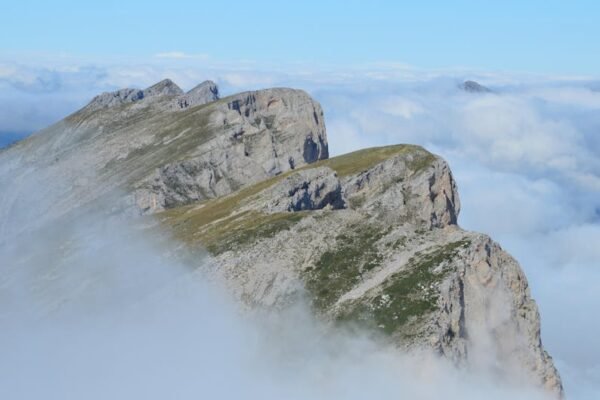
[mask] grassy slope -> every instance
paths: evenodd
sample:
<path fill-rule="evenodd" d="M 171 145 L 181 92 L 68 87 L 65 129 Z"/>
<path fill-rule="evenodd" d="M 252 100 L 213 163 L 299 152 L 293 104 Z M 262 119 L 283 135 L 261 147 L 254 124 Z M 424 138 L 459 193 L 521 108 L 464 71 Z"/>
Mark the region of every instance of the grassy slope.
<path fill-rule="evenodd" d="M 411 336 L 419 334 L 420 322 L 430 313 L 437 309 L 438 293 L 437 286 L 450 270 L 449 263 L 454 260 L 460 250 L 469 246 L 470 242 L 466 239 L 431 248 L 421 253 L 416 253 L 402 270 L 390 276 L 378 287 L 371 293 L 355 301 L 343 305 L 342 311 L 337 315 L 338 320 L 345 321 L 361 322 L 384 333 L 391 335 L 397 335 L 406 340 Z"/>

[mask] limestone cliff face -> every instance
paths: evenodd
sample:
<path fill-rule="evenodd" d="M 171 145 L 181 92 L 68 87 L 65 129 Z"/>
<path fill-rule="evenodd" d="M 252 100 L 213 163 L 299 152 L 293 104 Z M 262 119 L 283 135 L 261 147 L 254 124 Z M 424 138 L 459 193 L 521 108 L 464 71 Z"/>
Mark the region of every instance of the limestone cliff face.
<path fill-rule="evenodd" d="M 223 195 L 247 185 L 324 158 L 328 158 L 328 146 L 321 106 L 301 90 L 285 89 L 271 89 L 242 93 L 216 100 L 219 92 L 215 84 L 208 81 L 185 93 L 169 79 L 143 90 L 126 89 L 97 96 L 87 106 L 59 122 L 1 152 L 0 184 L 12 189 L 0 192 L 0 229 L 20 226 L 15 207 L 29 208 L 42 222 L 60 217 L 81 206 L 95 204 L 98 208 L 111 198 L 111 210 L 118 212 L 125 210 L 130 214 L 150 213 L 179 205 Z"/>
<path fill-rule="evenodd" d="M 322 111 L 320 105 L 308 97 L 304 92 L 287 89 L 272 89 L 235 95 L 216 105 L 208 116 L 208 125 L 215 138 L 185 157 L 163 164 L 137 186 L 135 194 L 137 204 L 146 212 L 153 212 L 163 209 L 225 195 L 249 183 L 255 183 L 281 173 L 328 157 L 328 148 Z"/>
<path fill-rule="evenodd" d="M 299 298 L 305 297 L 321 319 L 337 324 L 358 325 L 407 350 L 430 349 L 464 367 L 488 370 L 508 379 L 537 383 L 558 396 L 563 395 L 560 377 L 541 343 L 539 315 L 524 275 L 517 262 L 486 235 L 462 230 L 458 225 L 460 203 L 456 184 L 447 162 L 418 146 L 402 145 L 368 149 L 329 159 L 323 113 L 318 103 L 300 90 L 272 89 L 243 93 L 219 99 L 217 86 L 208 81 L 185 93 L 168 79 L 144 90 L 126 89 L 96 97 L 88 106 L 54 125 L 0 153 L 0 185 L 8 190 L 0 191 L 0 239 L 11 235 L 2 229 L 17 226 L 22 208 L 42 222 L 76 217 L 79 212 L 109 204 L 105 212 L 112 215 L 155 214 L 150 218 L 191 249 L 207 248 L 218 266 L 212 271 L 246 307 L 283 307 Z"/>
<path fill-rule="evenodd" d="M 517 262 L 486 235 L 476 234 L 471 236 L 470 244 L 462 255 L 460 262 L 440 287 L 440 298 L 441 314 L 435 324 L 440 326 L 440 334 L 434 342 L 444 354 L 455 357 L 463 358 L 462 351 L 467 351 L 466 358 L 474 368 L 490 368 L 497 364 L 510 368 L 525 377 L 531 377 L 556 394 L 561 392 L 561 383 L 557 372 L 549 356 L 542 346 L 540 336 L 540 319 L 536 304 L 531 297 L 526 277 Z"/>
<path fill-rule="evenodd" d="M 219 266 L 215 273 L 243 303 L 250 307 L 282 307 L 305 295 L 318 315 L 332 322 L 358 324 L 382 335 L 405 349 L 430 349 L 462 366 L 497 374 L 505 379 L 538 384 L 557 396 L 562 396 L 561 380 L 541 342 L 539 314 L 529 291 L 527 281 L 518 263 L 487 236 L 462 230 L 457 224 L 460 206 L 456 184 L 446 161 L 417 146 L 400 145 L 366 150 L 318 162 L 273 178 L 225 197 L 159 214 L 162 221 L 180 238 L 191 246 L 205 245 L 214 256 Z"/>

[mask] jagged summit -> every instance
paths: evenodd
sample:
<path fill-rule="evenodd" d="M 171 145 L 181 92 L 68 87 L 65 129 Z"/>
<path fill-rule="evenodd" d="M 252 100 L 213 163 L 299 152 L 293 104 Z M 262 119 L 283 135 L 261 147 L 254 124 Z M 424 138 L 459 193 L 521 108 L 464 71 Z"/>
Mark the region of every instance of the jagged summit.
<path fill-rule="evenodd" d="M 179 107 L 183 109 L 196 105 L 208 103 L 219 99 L 219 90 L 217 84 L 210 80 L 208 80 L 201 83 L 190 90 L 178 99 L 178 103 Z"/>
<path fill-rule="evenodd" d="M 184 93 L 182 89 L 171 80 L 169 79 L 165 79 L 145 89 L 144 90 L 145 97 L 158 96 L 176 96 L 181 95 Z"/>
<path fill-rule="evenodd" d="M 469 80 L 468 80 L 459 85 L 460 89 L 464 90 L 465 92 L 474 93 L 489 93 L 493 91 L 475 81 Z"/>
<path fill-rule="evenodd" d="M 86 108 L 93 110 L 111 107 L 118 105 L 135 102 L 162 101 L 166 102 L 164 108 L 172 110 L 178 110 L 197 105 L 205 104 L 219 99 L 219 91 L 217 86 L 213 81 L 207 80 L 198 85 L 186 93 L 176 84 L 170 79 L 165 79 L 145 89 L 124 88 L 113 92 L 105 92 L 93 98 Z"/>
<path fill-rule="evenodd" d="M 219 91 L 217 86 L 216 83 L 211 80 L 207 80 L 199 84 L 187 92 L 186 94 L 202 93 L 209 92 L 214 96 L 218 98 L 219 94 Z"/>
<path fill-rule="evenodd" d="M 54 125 L 6 150 L 2 155 L 30 161 L 29 165 L 4 176 L 14 182 L 29 171 L 43 171 L 69 180 L 70 188 L 62 190 L 56 185 L 48 188 L 47 198 L 56 197 L 57 201 L 48 203 L 52 209 L 40 210 L 40 218 L 54 218 L 101 196 L 116 192 L 129 193 L 131 197 L 122 206 L 149 213 L 227 194 L 246 185 L 328 157 L 328 145 L 322 107 L 302 90 L 279 88 L 238 93 L 216 101 L 218 88 L 211 82 L 206 82 L 179 96 L 143 97 L 144 90 L 133 100 L 126 96 L 136 95 L 135 88 L 97 96 L 95 104 L 87 106 Z M 77 178 L 86 170 L 97 178 L 95 182 Z M 0 226 L 5 216 L 10 219 L 9 208 L 0 210 Z M 3 172 L 0 167 L 0 184 Z"/>
<path fill-rule="evenodd" d="M 139 101 L 145 97 L 143 90 L 137 89 L 132 89 L 126 88 L 111 92 L 105 92 L 93 98 L 91 102 L 86 106 L 87 108 L 94 109 L 106 107 L 111 107 L 116 105 Z"/>

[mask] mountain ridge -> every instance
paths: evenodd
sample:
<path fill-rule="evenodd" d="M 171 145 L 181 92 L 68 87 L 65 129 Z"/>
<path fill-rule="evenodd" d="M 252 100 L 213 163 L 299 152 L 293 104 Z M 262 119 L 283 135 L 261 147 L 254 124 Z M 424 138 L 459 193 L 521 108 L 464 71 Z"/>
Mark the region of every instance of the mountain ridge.
<path fill-rule="evenodd" d="M 97 207 L 110 196 L 119 199 L 105 212 L 127 218 L 144 215 L 172 233 L 185 247 L 208 249 L 218 267 L 212 271 L 246 307 L 281 307 L 304 295 L 320 318 L 336 323 L 357 323 L 407 349 L 428 348 L 460 365 L 500 371 L 507 376 L 518 370 L 530 381 L 562 397 L 562 383 L 551 359 L 541 344 L 539 315 L 524 274 L 517 262 L 486 235 L 464 231 L 458 225 L 460 202 L 456 183 L 447 162 L 419 146 L 403 145 L 366 149 L 330 159 L 322 107 L 304 91 L 282 88 L 245 92 L 218 99 L 218 88 L 210 80 L 185 93 L 169 79 L 147 88 L 141 97 L 127 89 L 95 97 L 89 105 L 48 128 L 0 152 L 0 183 L 12 189 L 0 194 L 0 234 L 5 226 L 19 226 L 14 210 L 30 206 L 43 222 L 57 221 L 87 207 Z M 38 210 L 39 197 L 45 200 L 46 207 Z M 39 182 L 58 182 L 47 187 Z"/>

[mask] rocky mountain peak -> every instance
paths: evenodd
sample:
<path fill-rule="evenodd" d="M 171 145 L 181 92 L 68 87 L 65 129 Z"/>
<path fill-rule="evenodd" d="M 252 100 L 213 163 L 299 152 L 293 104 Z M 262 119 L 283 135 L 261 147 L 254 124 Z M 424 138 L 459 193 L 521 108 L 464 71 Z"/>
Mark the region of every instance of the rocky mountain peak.
<path fill-rule="evenodd" d="M 465 92 L 474 93 L 488 93 L 492 92 L 490 89 L 482 85 L 475 81 L 471 80 L 468 80 L 459 85 L 460 89 L 464 90 Z"/>
<path fill-rule="evenodd" d="M 215 101 L 220 98 L 218 86 L 212 80 L 208 80 L 201 83 L 193 88 L 183 95 L 178 97 L 177 101 L 177 105 L 182 109 Z"/>
<path fill-rule="evenodd" d="M 176 96 L 181 95 L 184 93 L 182 89 L 171 80 L 169 79 L 165 79 L 143 90 L 145 97 L 160 96 Z"/>
<path fill-rule="evenodd" d="M 215 97 L 212 99 L 217 100 L 219 97 L 219 92 L 217 84 L 211 80 L 206 80 L 193 88 L 185 94 L 191 95 L 189 94 L 210 93 Z"/>

